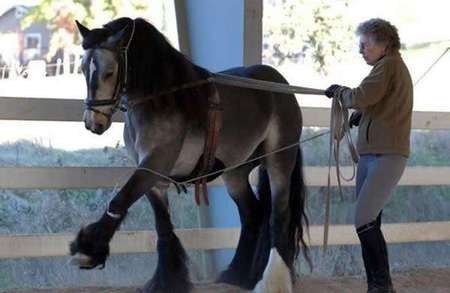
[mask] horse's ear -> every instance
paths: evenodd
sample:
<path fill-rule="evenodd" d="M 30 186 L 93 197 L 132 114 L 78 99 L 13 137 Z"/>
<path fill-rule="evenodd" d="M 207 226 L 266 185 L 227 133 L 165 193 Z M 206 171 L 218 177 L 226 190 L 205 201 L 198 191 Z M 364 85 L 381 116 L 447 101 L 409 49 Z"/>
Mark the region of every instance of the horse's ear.
<path fill-rule="evenodd" d="M 123 47 L 127 44 L 128 40 L 127 36 L 131 33 L 131 27 L 132 26 L 128 25 L 127 26 L 108 38 L 106 41 L 107 46 L 113 48 Z"/>
<path fill-rule="evenodd" d="M 79 20 L 75 20 L 77 27 L 80 33 L 83 38 L 86 38 L 87 36 L 91 31 L 91 30 L 84 26 L 79 22 L 77 21 Z"/>

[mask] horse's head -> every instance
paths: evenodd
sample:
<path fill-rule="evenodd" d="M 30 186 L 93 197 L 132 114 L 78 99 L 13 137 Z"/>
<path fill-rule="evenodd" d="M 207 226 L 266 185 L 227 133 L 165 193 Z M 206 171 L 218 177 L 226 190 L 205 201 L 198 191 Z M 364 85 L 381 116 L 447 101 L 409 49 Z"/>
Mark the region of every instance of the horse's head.
<path fill-rule="evenodd" d="M 135 27 L 134 21 L 130 19 L 124 19 L 125 24 L 120 28 L 102 27 L 104 28 L 90 30 L 77 21 L 77 26 L 83 39 L 83 48 L 85 51 L 82 61 L 82 71 L 85 77 L 87 88 L 87 96 L 85 100 L 85 108 L 83 119 L 85 123 L 85 127 L 92 132 L 98 134 L 104 133 L 111 125 L 112 116 L 121 105 L 121 96 L 125 93 L 127 84 L 128 68 L 127 51 L 132 40 Z"/>

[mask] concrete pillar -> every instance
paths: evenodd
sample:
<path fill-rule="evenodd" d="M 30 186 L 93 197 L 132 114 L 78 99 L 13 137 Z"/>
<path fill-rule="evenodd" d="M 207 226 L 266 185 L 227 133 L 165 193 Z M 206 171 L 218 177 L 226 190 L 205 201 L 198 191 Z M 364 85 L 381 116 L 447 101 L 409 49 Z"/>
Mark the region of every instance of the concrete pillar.
<path fill-rule="evenodd" d="M 262 49 L 262 0 L 229 0 L 225 1 L 197 0 L 175 0 L 180 49 L 183 53 L 190 57 L 193 62 L 214 72 L 237 66 L 256 64 L 261 63 Z"/>
<path fill-rule="evenodd" d="M 232 67 L 255 64 L 260 64 L 262 56 L 262 0 L 228 0 L 224 1 L 214 0 L 175 0 L 180 50 L 186 55 L 190 57 L 191 61 L 213 72 L 224 70 Z M 200 207 L 200 219 L 202 227 L 240 227 L 240 222 L 236 206 L 226 192 L 225 187 L 209 187 L 210 207 Z M 226 268 L 234 253 L 234 249 L 210 252 L 211 257 L 205 264 L 206 269 L 213 275 Z"/>

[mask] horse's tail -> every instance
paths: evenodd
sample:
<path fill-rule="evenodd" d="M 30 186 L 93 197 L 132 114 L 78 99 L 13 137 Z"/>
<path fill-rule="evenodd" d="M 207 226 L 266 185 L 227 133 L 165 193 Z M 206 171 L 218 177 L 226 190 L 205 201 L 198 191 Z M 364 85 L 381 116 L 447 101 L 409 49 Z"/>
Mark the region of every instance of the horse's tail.
<path fill-rule="evenodd" d="M 258 170 L 257 192 L 259 200 L 259 209 L 262 215 L 259 234 L 252 264 L 252 268 L 250 271 L 252 275 L 250 279 L 252 289 L 262 277 L 268 261 L 271 247 L 270 234 L 270 225 L 271 203 L 271 194 L 269 177 L 266 169 L 261 164 Z"/>
<path fill-rule="evenodd" d="M 297 258 L 301 249 L 304 256 L 308 263 L 312 271 L 312 264 L 309 253 L 309 249 L 304 239 L 304 228 L 308 229 L 309 223 L 306 213 L 306 188 L 303 176 L 303 170 L 302 166 L 303 162 L 301 149 L 299 147 L 296 162 L 291 177 L 289 205 L 290 206 L 291 218 L 289 225 L 290 239 L 294 242 L 292 247 L 295 259 Z M 263 166 L 259 166 L 258 177 L 257 192 L 263 215 L 262 220 L 260 234 L 255 254 L 260 256 L 253 261 L 253 271 L 257 281 L 261 278 L 269 257 L 270 249 L 270 216 L 272 208 L 270 183 L 267 170 Z"/>
<path fill-rule="evenodd" d="M 309 253 L 309 249 L 304 239 L 304 228 L 308 229 L 309 223 L 306 213 L 306 196 L 307 198 L 306 187 L 303 175 L 303 165 L 302 152 L 300 148 L 298 148 L 298 153 L 294 169 L 291 176 L 290 195 L 290 205 L 291 213 L 290 232 L 294 233 L 295 245 L 295 258 L 297 258 L 301 249 L 303 250 L 303 254 L 308 263 L 311 270 L 312 270 L 312 264 Z"/>

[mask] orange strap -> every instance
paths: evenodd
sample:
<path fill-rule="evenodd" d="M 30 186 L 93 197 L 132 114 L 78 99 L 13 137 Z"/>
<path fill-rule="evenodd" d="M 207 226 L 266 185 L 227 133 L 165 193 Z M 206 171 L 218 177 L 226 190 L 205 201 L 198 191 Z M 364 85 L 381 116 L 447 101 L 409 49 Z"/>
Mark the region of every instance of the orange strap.
<path fill-rule="evenodd" d="M 214 93 L 212 99 L 216 99 L 213 101 L 210 100 L 207 116 L 208 121 L 205 141 L 203 157 L 202 167 L 199 174 L 202 175 L 207 173 L 211 171 L 214 166 L 216 160 L 215 155 L 217 149 L 219 136 L 221 125 L 222 111 L 219 106 L 218 102 L 219 98 L 216 87 L 213 87 Z M 200 196 L 200 184 L 202 187 L 202 191 L 205 204 L 209 205 L 208 193 L 207 184 L 207 178 L 203 178 L 195 181 L 195 198 L 197 205 L 201 205 Z"/>

